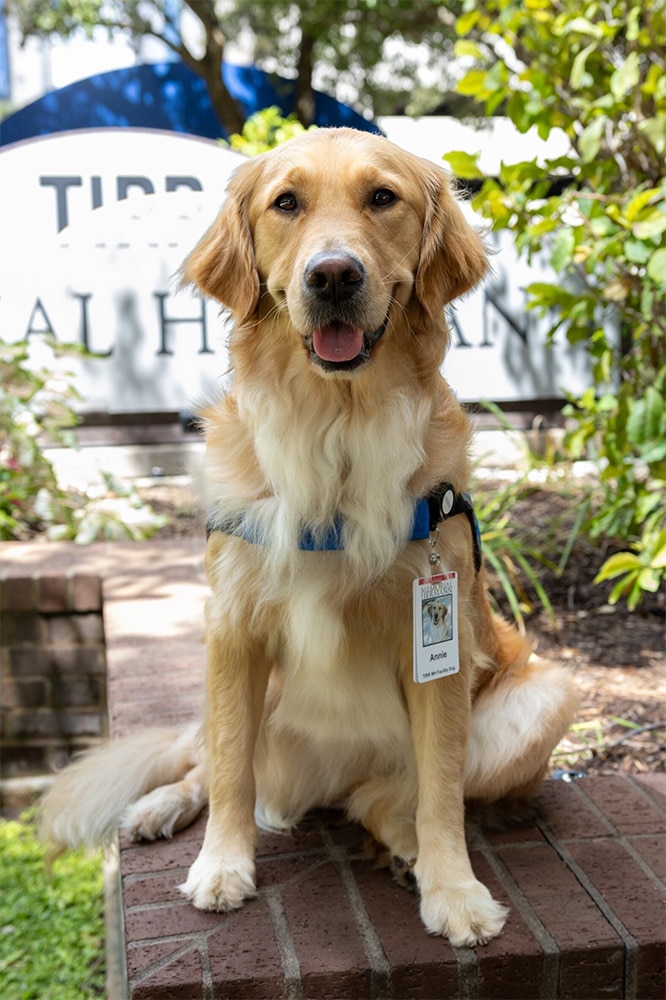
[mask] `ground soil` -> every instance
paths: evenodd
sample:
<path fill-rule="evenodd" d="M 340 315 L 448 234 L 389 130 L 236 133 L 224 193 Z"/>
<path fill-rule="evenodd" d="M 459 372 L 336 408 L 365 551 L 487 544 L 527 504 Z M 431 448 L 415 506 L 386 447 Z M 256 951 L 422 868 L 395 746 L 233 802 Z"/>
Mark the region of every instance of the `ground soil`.
<path fill-rule="evenodd" d="M 533 590 L 524 579 L 526 605 L 525 624 L 539 654 L 570 665 L 582 697 L 576 723 L 559 745 L 551 761 L 551 770 L 605 774 L 662 770 L 666 768 L 666 677 L 665 644 L 666 594 L 650 595 L 631 613 L 623 602 L 612 606 L 608 603 L 609 585 L 592 583 L 598 570 L 611 551 L 606 544 L 594 544 L 581 535 L 576 542 L 564 570 L 558 573 L 535 562 L 552 607 L 552 615 L 540 605 Z M 511 530 L 521 531 L 530 546 L 547 551 L 554 563 L 558 561 L 557 549 L 565 546 L 568 527 L 575 518 L 576 494 L 551 488 L 536 488 L 516 503 L 511 515 Z M 159 535 L 176 536 L 205 531 L 202 519 L 182 491 L 156 485 L 143 494 L 156 510 L 171 515 L 172 521 Z M 490 575 L 491 591 L 499 610 L 510 614 L 500 583 Z M 493 486 L 485 482 L 483 487 L 486 491 Z"/>

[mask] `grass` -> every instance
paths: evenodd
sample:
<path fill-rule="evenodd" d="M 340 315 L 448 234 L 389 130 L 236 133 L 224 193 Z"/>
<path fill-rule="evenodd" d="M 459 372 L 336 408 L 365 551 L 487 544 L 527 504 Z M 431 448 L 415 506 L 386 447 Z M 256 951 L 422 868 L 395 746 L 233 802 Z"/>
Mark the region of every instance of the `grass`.
<path fill-rule="evenodd" d="M 0 997 L 15 1000 L 86 1000 L 103 996 L 105 982 L 102 856 L 98 853 L 72 852 L 57 860 L 49 876 L 47 872 L 44 845 L 38 840 L 31 813 L 25 813 L 19 821 L 0 820 Z"/>

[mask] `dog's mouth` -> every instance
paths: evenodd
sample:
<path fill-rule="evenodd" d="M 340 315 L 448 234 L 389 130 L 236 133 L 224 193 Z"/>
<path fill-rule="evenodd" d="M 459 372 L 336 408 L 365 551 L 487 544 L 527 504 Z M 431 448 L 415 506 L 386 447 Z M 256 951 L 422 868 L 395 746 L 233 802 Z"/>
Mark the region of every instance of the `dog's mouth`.
<path fill-rule="evenodd" d="M 388 322 L 388 315 L 381 326 L 371 332 L 366 332 L 361 328 L 340 320 L 335 320 L 315 329 L 310 335 L 304 335 L 303 340 L 310 354 L 311 360 L 327 371 L 352 371 L 369 361 L 374 347 L 381 338 L 386 329 Z"/>

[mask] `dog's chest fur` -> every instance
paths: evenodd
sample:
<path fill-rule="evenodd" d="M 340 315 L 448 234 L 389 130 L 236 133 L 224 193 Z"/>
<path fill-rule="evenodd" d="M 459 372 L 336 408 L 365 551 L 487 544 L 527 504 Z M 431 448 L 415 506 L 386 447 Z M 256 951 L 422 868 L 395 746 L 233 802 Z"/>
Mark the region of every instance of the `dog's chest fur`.
<path fill-rule="evenodd" d="M 268 638 L 284 677 L 284 689 L 274 724 L 325 738 L 382 743 L 402 742 L 408 735 L 407 717 L 400 693 L 399 665 L 411 643 L 411 579 L 427 570 L 427 545 L 405 542 L 411 527 L 415 501 L 409 482 L 422 465 L 431 406 L 400 392 L 387 401 L 361 413 L 322 402 L 317 421 L 301 419 L 297 399 L 243 399 L 240 411 L 252 440 L 267 495 L 248 504 L 245 510 L 262 542 L 253 545 L 252 560 L 256 570 L 247 578 L 246 542 L 230 538 L 216 561 L 217 593 L 223 587 L 227 610 L 238 626 L 272 633 Z M 338 517 L 343 521 L 343 551 L 305 552 L 297 547 L 302 530 L 325 529 Z M 215 499 L 220 510 L 237 508 L 237 497 L 221 495 Z M 404 609 L 398 620 L 386 621 L 386 607 Z"/>

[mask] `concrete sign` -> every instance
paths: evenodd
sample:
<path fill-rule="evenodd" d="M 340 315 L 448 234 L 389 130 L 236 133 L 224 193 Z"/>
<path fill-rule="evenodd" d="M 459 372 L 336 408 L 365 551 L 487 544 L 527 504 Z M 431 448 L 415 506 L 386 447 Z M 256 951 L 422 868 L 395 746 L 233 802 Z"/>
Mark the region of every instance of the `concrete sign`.
<path fill-rule="evenodd" d="M 245 158 L 210 141 L 174 133 L 128 129 L 105 129 L 58 134 L 17 144 L 0 152 L 0 189 L 3 193 L 0 277 L 0 331 L 8 342 L 29 337 L 36 365 L 42 362 L 40 334 L 50 329 L 59 340 L 82 343 L 99 356 L 92 359 L 64 359 L 62 368 L 76 371 L 81 411 L 114 413 L 187 410 L 217 392 L 228 367 L 224 323 L 218 305 L 178 289 L 177 269 L 218 211 L 229 175 Z M 573 353 L 567 344 L 547 349 L 544 333 L 549 324 L 525 312 L 523 285 L 546 276 L 520 263 L 508 242 L 493 259 L 494 277 L 450 312 L 454 343 L 444 368 L 460 399 L 472 401 L 487 397 L 500 401 L 563 396 L 563 387 L 577 392 L 589 384 L 582 350 Z"/>

